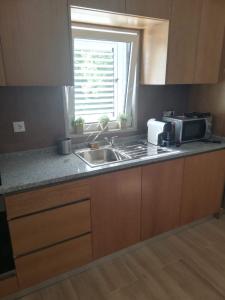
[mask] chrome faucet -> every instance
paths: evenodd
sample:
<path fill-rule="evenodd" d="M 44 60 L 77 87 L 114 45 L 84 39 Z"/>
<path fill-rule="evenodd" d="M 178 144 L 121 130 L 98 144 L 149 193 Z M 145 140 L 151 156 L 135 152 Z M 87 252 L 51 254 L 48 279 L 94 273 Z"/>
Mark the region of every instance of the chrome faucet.
<path fill-rule="evenodd" d="M 86 140 L 87 142 L 91 136 L 92 137 L 93 137 L 91 141 L 89 143 L 90 146 L 93 147 L 90 145 L 97 143 L 96 141 L 99 137 L 101 135 L 106 131 L 107 126 L 103 127 L 101 123 L 98 124 L 100 128 L 101 129 L 97 132 L 98 133 L 94 132 L 89 135 L 88 136 Z"/>
<path fill-rule="evenodd" d="M 119 137 L 117 136 L 112 136 L 114 137 L 109 138 L 111 137 L 106 137 L 104 138 L 107 143 L 112 147 L 116 146 L 115 145 L 115 139 Z"/>

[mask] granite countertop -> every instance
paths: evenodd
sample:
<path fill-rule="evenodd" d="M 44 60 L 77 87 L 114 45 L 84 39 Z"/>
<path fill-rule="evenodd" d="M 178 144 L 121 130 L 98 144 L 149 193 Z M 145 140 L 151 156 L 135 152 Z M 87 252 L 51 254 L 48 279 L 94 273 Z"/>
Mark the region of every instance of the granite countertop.
<path fill-rule="evenodd" d="M 0 186 L 0 194 L 4 194 L 21 191 L 36 187 L 43 186 L 48 184 L 57 183 L 74 179 L 78 179 L 101 174 L 117 170 L 120 170 L 135 166 L 139 166 L 156 162 L 178 158 L 196 154 L 225 149 L 225 140 L 221 139 L 222 143 L 220 144 L 197 142 L 185 144 L 178 148 L 174 148 L 174 152 L 152 157 L 147 157 L 140 159 L 131 160 L 95 167 L 93 168 L 89 166 L 74 154 L 71 154 L 67 156 L 61 156 L 56 153 L 54 149 L 47 149 L 5 154 L 0 155 L 0 170 L 2 182 Z"/>

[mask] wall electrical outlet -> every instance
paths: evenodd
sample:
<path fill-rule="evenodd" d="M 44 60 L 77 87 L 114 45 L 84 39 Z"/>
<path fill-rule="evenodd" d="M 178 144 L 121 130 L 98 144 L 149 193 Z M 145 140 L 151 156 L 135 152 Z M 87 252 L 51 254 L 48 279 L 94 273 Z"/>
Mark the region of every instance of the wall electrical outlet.
<path fill-rule="evenodd" d="M 25 126 L 25 122 L 24 121 L 20 121 L 18 122 L 13 122 L 13 127 L 14 133 L 25 132 L 26 130 Z"/>

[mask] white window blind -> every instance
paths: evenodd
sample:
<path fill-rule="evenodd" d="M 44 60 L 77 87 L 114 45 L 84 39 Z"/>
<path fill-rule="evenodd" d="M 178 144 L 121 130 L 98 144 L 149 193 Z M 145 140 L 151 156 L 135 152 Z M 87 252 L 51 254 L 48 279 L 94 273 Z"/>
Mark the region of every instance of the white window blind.
<path fill-rule="evenodd" d="M 135 78 L 137 62 L 138 36 L 137 32 L 119 30 L 117 29 L 105 29 L 81 25 L 72 27 L 73 36 L 74 80 L 74 84 L 72 96 L 70 95 L 70 99 L 69 108 L 74 110 L 68 114 L 73 118 L 83 117 L 86 123 L 96 123 L 102 115 L 107 115 L 111 121 L 116 121 L 120 113 L 127 114 L 128 119 L 133 117 L 132 111 L 135 87 Z"/>
<path fill-rule="evenodd" d="M 116 119 L 118 107 L 117 106 L 118 82 L 118 52 L 120 49 L 120 55 L 123 55 L 122 51 L 123 51 L 122 43 L 109 42 L 105 41 L 85 40 L 76 39 L 74 43 L 74 77 L 75 85 L 74 89 L 75 105 L 75 117 L 83 116 L 87 122 L 96 121 L 102 115 L 108 115 L 111 120 Z"/>

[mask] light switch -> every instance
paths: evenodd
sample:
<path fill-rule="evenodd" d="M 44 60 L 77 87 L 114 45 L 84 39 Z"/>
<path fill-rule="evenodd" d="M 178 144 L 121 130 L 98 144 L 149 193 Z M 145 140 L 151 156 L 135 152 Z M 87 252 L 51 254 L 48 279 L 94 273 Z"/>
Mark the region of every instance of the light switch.
<path fill-rule="evenodd" d="M 14 133 L 25 132 L 26 130 L 25 126 L 25 122 L 24 121 L 20 121 L 18 122 L 13 122 L 13 127 Z"/>

